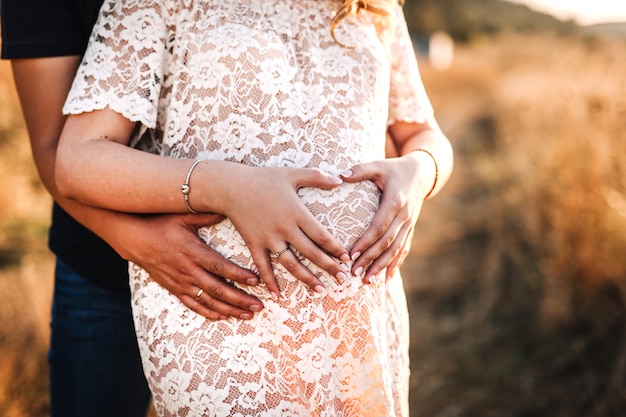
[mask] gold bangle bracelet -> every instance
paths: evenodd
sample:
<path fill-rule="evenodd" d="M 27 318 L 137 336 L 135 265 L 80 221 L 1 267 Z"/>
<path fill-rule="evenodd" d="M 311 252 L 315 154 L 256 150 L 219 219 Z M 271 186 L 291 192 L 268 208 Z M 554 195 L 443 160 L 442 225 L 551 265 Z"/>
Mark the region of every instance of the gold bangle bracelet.
<path fill-rule="evenodd" d="M 185 182 L 181 187 L 181 191 L 184 197 L 185 204 L 190 212 L 194 214 L 199 213 L 192 208 L 189 202 L 189 194 L 191 190 L 189 183 L 191 175 L 194 169 L 199 163 L 204 160 L 196 160 L 190 167 L 186 177 Z"/>
<path fill-rule="evenodd" d="M 422 148 L 419 148 L 412 151 L 413 152 L 423 152 L 430 156 L 433 161 L 435 168 L 435 176 L 433 184 L 430 190 L 426 195 L 423 200 L 427 200 L 434 191 L 437 185 L 439 174 L 439 170 L 436 158 L 434 156 L 431 152 L 427 150 Z"/>

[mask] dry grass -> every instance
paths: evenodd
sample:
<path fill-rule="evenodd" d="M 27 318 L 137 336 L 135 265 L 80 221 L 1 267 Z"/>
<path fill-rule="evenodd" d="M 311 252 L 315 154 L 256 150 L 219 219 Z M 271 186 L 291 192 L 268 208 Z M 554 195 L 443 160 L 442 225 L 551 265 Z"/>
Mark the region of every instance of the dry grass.
<path fill-rule="evenodd" d="M 626 58 L 623 43 L 594 40 L 570 40 L 528 37 L 486 40 L 462 51 L 454 67 L 440 74 L 423 67 L 425 81 L 430 87 L 444 127 L 456 143 L 458 168 L 448 190 L 424 214 L 413 257 L 405 270 L 410 287 L 413 339 L 412 405 L 415 416 L 626 416 L 625 346 L 626 212 Z"/>
<path fill-rule="evenodd" d="M 412 255 L 403 269 L 412 317 L 412 415 L 416 417 L 493 417 L 512 416 L 598 417 L 626 415 L 626 311 L 625 307 L 626 251 L 626 58 L 623 42 L 528 38 L 485 39 L 460 49 L 454 66 L 440 73 L 423 64 L 423 75 L 442 126 L 454 142 L 457 155 L 456 172 L 444 193 L 426 206 L 415 237 Z M 14 417 L 47 415 L 45 351 L 52 268 L 51 258 L 43 248 L 49 201 L 36 179 L 7 68 L 0 65 L 0 187 L 0 284 L 0 415 Z"/>
<path fill-rule="evenodd" d="M 8 63 L 0 62 L 0 176 L 0 235 L 0 415 L 8 417 L 40 417 L 48 414 L 46 349 L 49 331 L 48 327 L 52 284 L 52 258 L 46 249 L 46 231 L 50 208 L 50 200 L 39 182 L 35 168 L 31 160 L 27 136 L 21 118 L 21 111 L 14 91 Z"/>

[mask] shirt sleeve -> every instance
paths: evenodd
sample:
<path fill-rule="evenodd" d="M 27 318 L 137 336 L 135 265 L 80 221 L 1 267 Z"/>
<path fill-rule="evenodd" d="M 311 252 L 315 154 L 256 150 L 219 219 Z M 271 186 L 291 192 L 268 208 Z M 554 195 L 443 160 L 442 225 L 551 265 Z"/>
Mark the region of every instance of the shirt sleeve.
<path fill-rule="evenodd" d="M 173 15 L 166 1 L 152 0 L 105 0 L 97 22 L 92 33 L 87 50 L 78 71 L 63 110 L 65 114 L 76 114 L 109 108 L 130 120 L 142 123 L 146 128 L 155 128 L 159 98 L 167 58 L 168 16 Z"/>
<path fill-rule="evenodd" d="M 415 52 L 402 9 L 399 5 L 395 12 L 393 28 L 395 33 L 389 47 L 391 64 L 390 81 L 389 105 L 388 126 L 398 121 L 423 123 L 433 115 L 433 108 L 424 87 L 419 70 Z"/>

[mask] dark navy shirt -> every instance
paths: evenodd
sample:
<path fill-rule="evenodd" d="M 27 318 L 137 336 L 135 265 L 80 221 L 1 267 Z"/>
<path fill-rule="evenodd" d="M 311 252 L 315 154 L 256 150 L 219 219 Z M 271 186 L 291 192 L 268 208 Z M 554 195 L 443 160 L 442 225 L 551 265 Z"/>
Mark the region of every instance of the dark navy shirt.
<path fill-rule="evenodd" d="M 93 26 L 97 18 L 102 0 L 0 0 L 0 13 L 2 33 L 2 50 L 1 55 L 3 59 L 36 58 L 75 55 L 83 55 Z M 85 279 L 101 287 L 120 293 L 128 293 L 128 264 L 106 243 L 77 222 L 55 202 L 53 209 L 51 226 L 49 236 L 49 247 L 62 261 Z"/>

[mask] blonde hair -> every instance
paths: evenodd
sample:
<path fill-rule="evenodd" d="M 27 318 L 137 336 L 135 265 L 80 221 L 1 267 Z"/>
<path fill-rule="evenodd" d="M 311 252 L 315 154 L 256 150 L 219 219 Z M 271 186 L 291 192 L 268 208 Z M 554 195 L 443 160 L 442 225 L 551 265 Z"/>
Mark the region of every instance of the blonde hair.
<path fill-rule="evenodd" d="M 404 0 L 344 0 L 344 4 L 335 14 L 331 22 L 330 29 L 333 39 L 341 46 L 349 48 L 353 48 L 356 46 L 347 46 L 338 40 L 335 35 L 335 29 L 341 21 L 349 15 L 356 14 L 361 10 L 367 11 L 383 17 L 389 16 L 392 12 L 394 6 L 398 3 L 402 5 L 404 4 Z M 381 29 L 379 26 L 377 29 Z"/>

